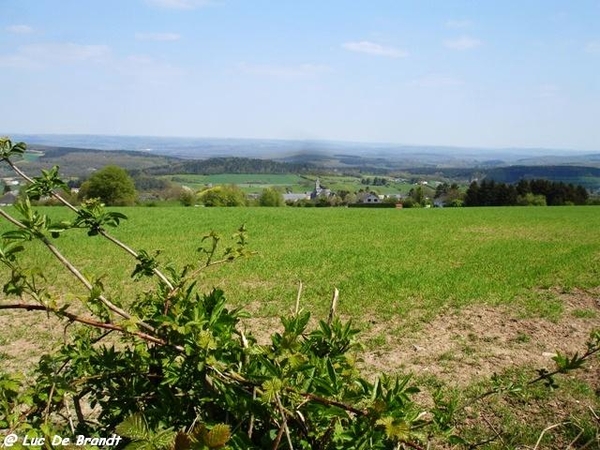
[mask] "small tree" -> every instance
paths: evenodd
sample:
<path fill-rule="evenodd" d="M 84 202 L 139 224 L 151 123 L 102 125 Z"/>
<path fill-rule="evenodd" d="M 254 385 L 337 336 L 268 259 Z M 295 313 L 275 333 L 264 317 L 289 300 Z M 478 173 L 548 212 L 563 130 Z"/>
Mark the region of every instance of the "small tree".
<path fill-rule="evenodd" d="M 284 202 L 283 195 L 276 189 L 272 187 L 264 189 L 261 194 L 259 198 L 259 206 L 275 207 L 284 206 Z"/>
<path fill-rule="evenodd" d="M 98 198 L 107 205 L 116 206 L 121 206 L 132 205 L 135 201 L 137 194 L 133 179 L 129 176 L 125 170 L 117 166 L 109 165 L 93 174 L 89 179 L 82 184 L 79 193 L 80 198 L 85 199 Z"/>

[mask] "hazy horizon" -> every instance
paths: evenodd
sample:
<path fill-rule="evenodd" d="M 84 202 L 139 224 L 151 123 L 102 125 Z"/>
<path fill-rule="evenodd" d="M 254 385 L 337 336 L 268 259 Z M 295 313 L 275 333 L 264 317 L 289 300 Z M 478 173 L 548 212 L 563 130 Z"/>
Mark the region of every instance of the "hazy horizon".
<path fill-rule="evenodd" d="M 0 124 L 14 134 L 55 134 L 275 140 L 343 142 L 365 144 L 484 149 L 543 149 L 594 153 L 600 150 L 600 78 L 600 34 L 596 26 L 600 18 L 600 0 L 583 0 L 569 4 L 556 0 L 542 0 L 475 3 L 467 0 L 437 0 L 427 3 L 404 0 L 289 2 L 226 0 L 89 0 L 4 0 L 0 5 L 0 81 L 4 87 Z"/>
<path fill-rule="evenodd" d="M 420 151 L 430 154 L 438 152 L 451 156 L 456 152 L 462 155 L 478 155 L 495 154 L 499 153 L 509 155 L 514 152 L 515 154 L 546 155 L 550 156 L 563 155 L 567 157 L 571 155 L 578 156 L 596 154 L 600 152 L 583 150 L 540 147 L 476 147 L 385 142 L 370 142 L 318 139 L 314 140 L 298 139 L 190 136 L 128 135 L 65 133 L 3 133 L 15 140 L 26 140 L 29 144 L 67 146 L 82 148 L 113 149 L 151 151 L 155 151 L 159 148 L 145 147 L 153 145 L 166 145 L 173 148 L 182 148 L 187 145 L 199 146 L 211 143 L 234 143 L 238 145 L 253 143 L 260 147 L 266 143 L 276 143 L 282 145 L 283 149 L 290 147 L 295 151 L 338 152 L 360 150 L 359 153 L 370 154 L 376 151 L 411 150 L 416 152 Z"/>

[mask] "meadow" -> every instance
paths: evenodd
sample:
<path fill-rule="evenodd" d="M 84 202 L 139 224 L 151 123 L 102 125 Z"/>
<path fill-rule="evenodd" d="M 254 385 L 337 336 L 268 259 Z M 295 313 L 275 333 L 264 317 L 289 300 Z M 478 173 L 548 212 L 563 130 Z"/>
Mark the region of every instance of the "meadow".
<path fill-rule="evenodd" d="M 230 208 L 135 207 L 118 209 L 129 217 L 113 234 L 137 249 L 160 250 L 160 262 L 172 261 L 180 267 L 195 258 L 203 236 L 213 229 L 222 235 L 224 245 L 240 225 L 245 224 L 249 235 L 249 249 L 257 253 L 251 257 L 205 271 L 199 283 L 205 290 L 222 287 L 232 304 L 250 307 L 261 316 L 275 316 L 294 305 L 299 281 L 304 283 L 303 306 L 321 314 L 326 313 L 333 288 L 340 289 L 340 313 L 359 321 L 409 317 L 412 326 L 429 321 L 448 308 L 460 308 L 472 305 L 507 305 L 522 317 L 559 318 L 563 307 L 551 290 L 590 289 L 600 285 L 600 235 L 596 230 L 599 213 L 596 207 L 413 209 L 283 208 Z M 123 258 L 119 251 L 98 237 L 80 240 L 80 231 L 74 230 L 59 238 L 56 244 L 87 273 L 105 279 L 105 285 L 126 304 L 133 293 L 125 283 L 110 283 L 133 271 L 134 261 Z M 40 267 L 59 292 L 66 290 L 66 272 L 54 263 L 39 245 L 28 251 L 31 263 Z M 59 208 L 43 208 L 44 212 L 59 219 L 69 215 Z M 4 222 L 0 229 L 9 229 Z"/>

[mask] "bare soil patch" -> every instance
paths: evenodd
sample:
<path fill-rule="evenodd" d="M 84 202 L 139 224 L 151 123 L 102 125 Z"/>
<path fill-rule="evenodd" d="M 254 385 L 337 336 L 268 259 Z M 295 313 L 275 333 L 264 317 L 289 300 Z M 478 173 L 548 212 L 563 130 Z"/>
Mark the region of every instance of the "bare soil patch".
<path fill-rule="evenodd" d="M 35 367 L 42 353 L 49 351 L 62 339 L 65 325 L 53 316 L 48 317 L 45 313 L 36 311 L 32 312 L 1 310 L 0 315 L 0 362 L 2 370 L 9 372 L 17 372 L 27 373 Z"/>
<path fill-rule="evenodd" d="M 519 318 L 519 312 L 505 307 L 476 306 L 450 311 L 436 318 L 416 333 L 399 337 L 387 334 L 386 330 L 397 328 L 398 324 L 376 323 L 363 337 L 385 336 L 385 344 L 377 349 L 370 350 L 363 356 L 366 369 L 389 373 L 400 372 L 410 372 L 416 375 L 433 375 L 447 382 L 458 386 L 467 384 L 478 378 L 487 377 L 504 369 L 517 366 L 553 367 L 552 358 L 558 351 L 569 354 L 585 351 L 585 344 L 592 330 L 600 327 L 600 289 L 586 291 L 577 289 L 565 294 L 556 290 L 555 294 L 563 304 L 564 312 L 559 320 L 555 322 L 544 319 Z M 596 358 L 588 366 L 588 375 L 590 379 L 600 380 L 600 364 Z"/>
<path fill-rule="evenodd" d="M 403 333 L 397 331 L 407 324 L 399 319 L 372 323 L 369 329 L 359 335 L 360 341 L 368 343 L 366 351 L 362 354 L 362 368 L 368 372 L 411 373 L 418 375 L 433 375 L 445 382 L 459 386 L 466 385 L 479 378 L 487 377 L 506 368 L 522 366 L 553 367 L 552 356 L 558 351 L 571 354 L 583 351 L 591 330 L 600 327 L 600 288 L 588 291 L 576 289 L 566 293 L 557 290 L 552 292 L 563 304 L 564 312 L 557 322 L 544 319 L 519 318 L 519 312 L 505 307 L 475 306 L 445 312 L 416 332 Z M 6 371 L 27 372 L 33 368 L 43 351 L 48 351 L 64 338 L 64 324 L 42 313 L 28 313 L 4 310 L 0 316 L 0 361 Z M 260 344 L 269 344 L 272 332 L 283 330 L 278 317 L 253 317 L 243 320 L 242 328 L 250 331 Z M 596 388 L 600 389 L 600 361 L 596 359 L 588 364 L 586 378 L 592 380 Z M 252 304 L 245 309 L 256 314 L 260 305 Z M 313 316 L 310 327 L 316 326 L 317 321 Z"/>

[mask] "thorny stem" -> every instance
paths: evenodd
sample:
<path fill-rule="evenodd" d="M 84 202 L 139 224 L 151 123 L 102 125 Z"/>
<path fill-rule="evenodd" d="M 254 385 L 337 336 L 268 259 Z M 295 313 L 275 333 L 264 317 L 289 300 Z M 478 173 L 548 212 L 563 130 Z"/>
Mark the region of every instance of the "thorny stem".
<path fill-rule="evenodd" d="M 279 446 L 280 442 L 284 432 L 284 430 L 283 423 L 280 427 L 272 448 L 273 450 L 277 450 Z"/>
<path fill-rule="evenodd" d="M 0 209 L 0 215 L 6 219 L 6 220 L 20 228 L 25 229 L 27 229 L 27 227 L 4 211 L 5 210 Z"/>
<path fill-rule="evenodd" d="M 138 258 L 138 253 L 122 242 L 108 234 L 105 230 L 100 230 L 98 233 L 128 253 L 135 258 Z M 17 174 L 30 183 L 34 183 L 35 181 L 25 173 L 18 168 L 10 159 L 6 158 L 3 160 L 8 163 L 12 170 L 16 172 Z M 51 196 L 55 198 L 67 207 L 76 213 L 79 213 L 79 209 L 73 205 L 58 193 L 51 192 Z M 153 272 L 170 290 L 174 289 L 172 284 L 164 274 L 158 269 L 154 267 Z"/>
<path fill-rule="evenodd" d="M 36 310 L 37 311 L 44 311 L 56 313 L 57 315 L 66 317 L 73 321 L 98 328 L 115 331 L 136 336 L 146 341 L 161 345 L 169 345 L 166 341 L 146 333 L 138 331 L 127 331 L 124 327 L 111 323 L 98 322 L 98 321 L 85 317 L 79 316 L 75 314 L 53 308 L 49 306 L 35 304 L 19 303 L 14 304 L 0 304 L 0 309 L 24 309 L 28 311 Z M 178 346 L 174 347 L 179 351 L 183 351 L 183 347 Z"/>
<path fill-rule="evenodd" d="M 25 173 L 18 168 L 8 157 L 3 160 L 6 161 L 14 172 L 15 172 L 24 179 L 30 183 L 35 183 L 35 181 Z M 77 214 L 79 210 L 60 195 L 53 192 L 51 192 L 51 195 Z"/>
<path fill-rule="evenodd" d="M 100 230 L 99 233 L 101 235 L 128 253 L 135 258 L 138 258 L 138 253 L 122 242 L 110 235 L 104 230 Z M 166 276 L 157 268 L 153 268 L 153 273 L 167 286 L 170 291 L 173 291 L 175 288 Z"/>
<path fill-rule="evenodd" d="M 293 450 L 293 447 L 290 434 L 289 427 L 288 429 L 286 414 L 283 407 L 278 395 L 275 395 L 275 399 L 279 410 L 282 417 L 282 426 L 285 432 L 285 433 L 288 443 L 290 450 Z"/>

